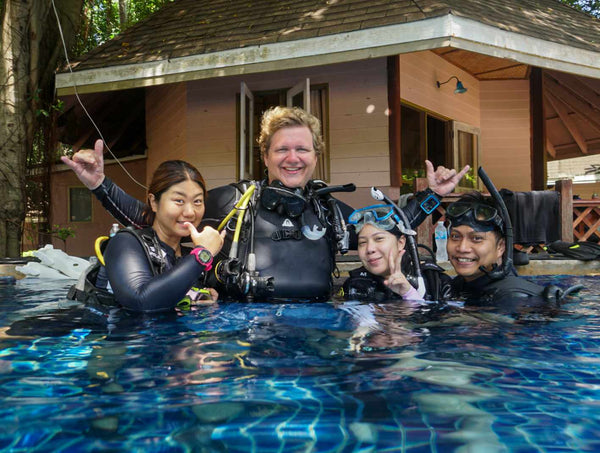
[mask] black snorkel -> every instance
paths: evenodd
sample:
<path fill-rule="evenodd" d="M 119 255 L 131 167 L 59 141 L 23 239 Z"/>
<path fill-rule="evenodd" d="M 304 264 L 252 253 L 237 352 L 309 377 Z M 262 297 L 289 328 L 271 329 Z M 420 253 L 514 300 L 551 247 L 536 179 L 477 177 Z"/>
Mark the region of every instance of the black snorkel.
<path fill-rule="evenodd" d="M 503 255 L 503 260 L 501 266 L 495 266 L 491 271 L 487 271 L 482 265 L 479 269 L 487 275 L 493 280 L 499 280 L 509 275 L 513 270 L 513 230 L 511 220 L 505 202 L 488 176 L 481 166 L 478 169 L 478 175 L 481 180 L 499 208 L 502 219 L 504 223 L 505 235 L 505 251 Z"/>
<path fill-rule="evenodd" d="M 405 276 L 410 280 L 414 280 L 416 277 L 417 291 L 421 297 L 425 297 L 426 289 L 424 279 L 422 275 L 416 241 L 415 239 L 416 233 L 414 230 L 410 229 L 410 223 L 404 211 L 398 207 L 395 203 L 380 190 L 375 187 L 371 187 L 371 195 L 375 200 L 384 201 L 391 206 L 404 224 L 404 225 L 397 224 L 399 229 L 407 238 L 408 247 L 415 271 L 415 276 Z"/>

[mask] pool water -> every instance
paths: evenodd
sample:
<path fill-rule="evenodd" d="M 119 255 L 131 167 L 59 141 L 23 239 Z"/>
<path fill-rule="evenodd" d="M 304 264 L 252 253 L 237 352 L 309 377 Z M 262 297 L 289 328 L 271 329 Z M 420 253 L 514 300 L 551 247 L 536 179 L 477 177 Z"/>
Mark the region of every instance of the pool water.
<path fill-rule="evenodd" d="M 134 318 L 118 312 L 106 313 L 89 309 L 64 299 L 69 283 L 26 279 L 0 289 L 0 450 L 19 452 L 141 451 L 148 452 L 412 452 L 475 451 L 547 452 L 600 451 L 600 277 L 543 277 L 536 280 L 564 286 L 583 284 L 587 287 L 559 311 L 548 313 L 528 313 L 519 317 L 465 309 L 461 304 L 417 306 L 407 303 L 366 304 L 357 302 L 309 304 L 224 304 L 196 307 L 186 312 Z"/>

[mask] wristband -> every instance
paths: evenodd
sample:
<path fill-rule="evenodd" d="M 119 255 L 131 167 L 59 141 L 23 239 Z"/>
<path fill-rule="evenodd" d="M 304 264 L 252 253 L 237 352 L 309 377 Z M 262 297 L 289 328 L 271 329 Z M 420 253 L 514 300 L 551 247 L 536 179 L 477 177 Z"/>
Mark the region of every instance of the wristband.
<path fill-rule="evenodd" d="M 422 192 L 417 196 L 417 200 L 421 209 L 428 215 L 432 213 L 440 204 L 440 201 L 435 193 L 429 188 Z"/>
<path fill-rule="evenodd" d="M 201 246 L 197 246 L 189 253 L 195 256 L 197 262 L 204 266 L 206 272 L 212 270 L 213 257 L 212 253 L 207 249 Z"/>

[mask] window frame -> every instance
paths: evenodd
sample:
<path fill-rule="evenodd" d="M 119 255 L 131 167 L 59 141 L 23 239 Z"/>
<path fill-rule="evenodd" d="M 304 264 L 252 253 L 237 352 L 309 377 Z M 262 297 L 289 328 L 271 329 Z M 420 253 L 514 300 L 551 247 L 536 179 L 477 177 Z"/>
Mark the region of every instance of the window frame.
<path fill-rule="evenodd" d="M 92 195 L 90 190 L 84 186 L 70 186 L 67 193 L 68 201 L 68 223 L 92 223 L 94 218 L 93 214 L 93 210 Z M 77 191 L 79 195 L 77 196 L 85 195 L 86 200 L 88 201 L 89 213 L 89 217 L 85 219 L 73 219 L 73 213 L 74 207 L 73 203 L 75 198 L 73 195 L 74 191 Z"/>

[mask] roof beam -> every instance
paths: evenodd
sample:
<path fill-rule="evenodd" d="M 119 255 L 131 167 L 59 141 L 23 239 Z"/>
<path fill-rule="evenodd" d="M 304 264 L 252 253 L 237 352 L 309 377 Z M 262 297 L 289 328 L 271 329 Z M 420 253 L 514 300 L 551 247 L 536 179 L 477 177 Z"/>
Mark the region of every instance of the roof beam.
<path fill-rule="evenodd" d="M 546 138 L 546 151 L 553 157 L 551 158 L 556 158 L 556 150 L 551 142 L 547 136 Z"/>
<path fill-rule="evenodd" d="M 559 99 L 577 113 L 592 127 L 597 131 L 600 132 L 600 121 L 595 118 L 599 118 L 599 112 L 594 110 L 586 103 L 578 98 L 552 78 L 550 77 L 546 77 L 544 82 L 547 90 L 551 92 Z"/>
<path fill-rule="evenodd" d="M 564 104 L 558 99 L 549 90 L 545 90 L 544 96 L 552 106 L 559 116 L 565 126 L 579 147 L 582 153 L 587 154 L 588 152 L 587 145 L 581 132 L 574 121 L 572 120 L 568 111 Z"/>
<path fill-rule="evenodd" d="M 600 115 L 600 96 L 598 88 L 594 87 L 589 84 L 583 83 L 583 78 L 569 74 L 553 72 L 550 73 L 546 72 L 546 75 L 555 79 L 556 80 L 567 89 L 571 91 L 582 99 L 588 102 L 592 108 L 599 112 L 596 113 Z"/>

